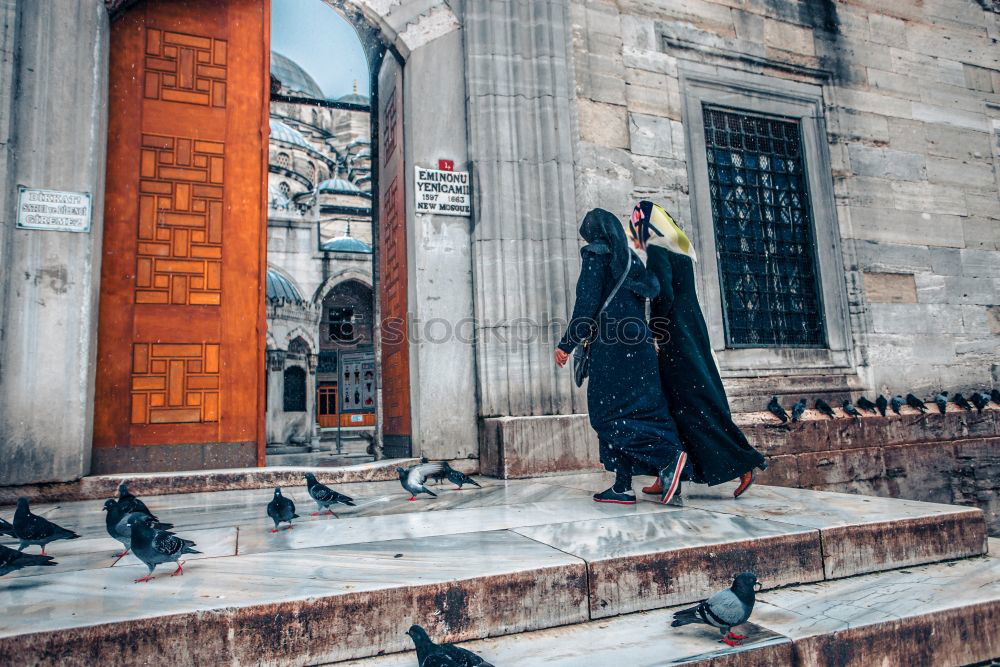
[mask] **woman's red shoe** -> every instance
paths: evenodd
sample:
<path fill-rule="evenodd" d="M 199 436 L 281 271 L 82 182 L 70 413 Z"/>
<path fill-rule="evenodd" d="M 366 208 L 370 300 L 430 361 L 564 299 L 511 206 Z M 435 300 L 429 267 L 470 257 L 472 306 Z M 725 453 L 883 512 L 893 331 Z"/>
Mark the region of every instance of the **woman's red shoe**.
<path fill-rule="evenodd" d="M 740 476 L 740 484 L 734 492 L 734 497 L 738 498 L 755 482 L 755 470 L 752 470 Z"/>

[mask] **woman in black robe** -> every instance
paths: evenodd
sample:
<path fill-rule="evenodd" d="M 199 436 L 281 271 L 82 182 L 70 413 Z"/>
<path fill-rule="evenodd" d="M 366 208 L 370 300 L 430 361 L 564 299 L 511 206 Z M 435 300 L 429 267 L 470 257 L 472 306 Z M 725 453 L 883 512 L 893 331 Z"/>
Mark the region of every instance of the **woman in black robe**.
<path fill-rule="evenodd" d="M 659 375 L 690 463 L 687 475 L 692 481 L 714 485 L 740 478 L 740 484 L 734 494 L 737 498 L 753 483 L 755 469 L 767 467 L 763 456 L 752 447 L 733 420 L 697 296 L 694 269 L 695 256 L 689 240 L 665 210 L 649 201 L 641 201 L 635 208 L 628 228 L 633 242 L 647 251 L 647 269 L 658 278 L 659 292 L 652 302 L 650 324 L 658 345 Z M 655 495 L 660 491 L 655 484 L 642 490 Z"/>
<path fill-rule="evenodd" d="M 556 363 L 562 367 L 576 347 L 588 339 L 595 324 L 598 334 L 590 344 L 591 364 L 587 391 L 589 420 L 599 437 L 600 458 L 606 469 L 616 473 L 616 483 L 608 490 L 594 495 L 594 501 L 634 505 L 631 475 L 657 475 L 662 488 L 661 502 L 668 503 L 676 491 L 686 460 L 657 372 L 655 351 L 645 317 L 645 301 L 658 293 L 657 281 L 629 248 L 622 225 L 614 215 L 602 209 L 594 209 L 587 214 L 580 228 L 581 236 L 589 243 L 581 249 L 582 262 L 572 319 L 555 352 Z M 627 269 L 628 273 L 620 288 L 597 320 L 599 311 Z"/>

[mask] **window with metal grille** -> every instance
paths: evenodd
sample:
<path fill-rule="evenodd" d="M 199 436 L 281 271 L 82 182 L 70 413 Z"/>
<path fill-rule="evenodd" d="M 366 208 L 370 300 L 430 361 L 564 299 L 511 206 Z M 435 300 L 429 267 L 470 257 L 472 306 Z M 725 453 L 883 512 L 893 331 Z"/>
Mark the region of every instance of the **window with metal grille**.
<path fill-rule="evenodd" d="M 284 383 L 283 406 L 284 411 L 289 412 L 302 412 L 306 410 L 306 371 L 300 367 L 292 366 L 284 370 Z"/>
<path fill-rule="evenodd" d="M 815 255 L 813 227 L 799 120 L 761 115 L 706 105 L 703 110 L 710 192 L 723 304 L 727 347 L 824 347 L 825 330 Z"/>

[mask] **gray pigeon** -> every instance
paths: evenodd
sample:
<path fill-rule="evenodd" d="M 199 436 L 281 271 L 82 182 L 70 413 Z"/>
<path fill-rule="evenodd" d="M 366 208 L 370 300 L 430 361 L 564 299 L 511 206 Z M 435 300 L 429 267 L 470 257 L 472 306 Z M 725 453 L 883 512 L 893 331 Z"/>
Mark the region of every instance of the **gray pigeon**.
<path fill-rule="evenodd" d="M 45 556 L 45 546 L 52 541 L 67 539 L 76 539 L 81 537 L 74 532 L 63 528 L 51 522 L 44 518 L 31 513 L 27 499 L 22 497 L 17 500 L 17 505 L 13 520 L 13 526 L 16 538 L 20 540 L 19 551 L 23 551 L 28 545 L 38 545 L 42 547 L 41 554 Z"/>
<path fill-rule="evenodd" d="M 856 402 L 858 407 L 871 413 L 875 414 L 877 410 L 877 405 L 869 400 L 864 396 L 860 396 Z"/>
<path fill-rule="evenodd" d="M 778 400 L 777 396 L 773 396 L 766 408 L 775 416 L 779 419 L 781 423 L 786 423 L 788 420 L 788 415 Z"/>
<path fill-rule="evenodd" d="M 996 389 L 991 389 L 990 395 L 991 401 L 999 405 L 1000 405 L 1000 390 Z"/>
<path fill-rule="evenodd" d="M 852 417 L 857 418 L 861 418 L 861 413 L 853 406 L 849 400 L 844 400 L 842 407 L 845 413 Z"/>
<path fill-rule="evenodd" d="M 469 650 L 450 644 L 435 644 L 429 637 L 425 630 L 420 625 L 412 625 L 406 634 L 411 637 L 417 652 L 418 667 L 493 667 L 493 665 Z"/>
<path fill-rule="evenodd" d="M 913 394 L 909 392 L 906 397 L 906 404 L 913 408 L 917 410 L 922 414 L 927 412 L 927 408 L 924 402 Z"/>
<path fill-rule="evenodd" d="M 827 402 L 822 399 L 816 399 L 815 404 L 816 409 L 831 419 L 835 419 L 836 415 L 833 409 Z"/>
<path fill-rule="evenodd" d="M 428 479 L 444 473 L 444 468 L 442 463 L 423 463 L 408 469 L 404 468 L 396 468 L 402 487 L 411 493 L 410 501 L 416 501 L 416 496 L 420 493 L 425 493 L 433 497 L 437 497 L 437 495 L 428 489 L 424 484 Z"/>
<path fill-rule="evenodd" d="M 886 410 L 888 406 L 888 401 L 882 394 L 878 394 L 876 401 L 876 406 L 882 417 L 886 416 Z"/>
<path fill-rule="evenodd" d="M 292 519 L 300 517 L 295 512 L 295 507 L 294 503 L 290 498 L 284 497 L 280 488 L 275 488 L 273 499 L 267 504 L 267 515 L 274 521 L 274 527 L 271 532 L 278 532 L 280 522 L 286 522 L 289 524 L 284 530 L 293 529 Z"/>
<path fill-rule="evenodd" d="M 962 393 L 956 393 L 953 398 L 953 402 L 961 408 L 967 411 L 971 411 L 972 407 L 968 400 L 964 397 Z"/>
<path fill-rule="evenodd" d="M 470 484 L 478 488 L 482 488 L 481 485 L 469 476 L 462 472 L 454 469 L 446 461 L 444 464 L 447 479 L 458 487 L 458 491 L 462 489 L 463 485 Z"/>
<path fill-rule="evenodd" d="M 988 394 L 981 392 L 973 392 L 970 397 L 971 402 L 976 408 L 978 413 L 981 413 L 983 409 L 987 406 L 990 400 L 990 396 Z"/>
<path fill-rule="evenodd" d="M 675 627 L 697 623 L 702 623 L 718 628 L 725 637 L 721 640 L 732 647 L 740 643 L 747 637 L 740 635 L 733 635 L 731 629 L 744 623 L 750 618 L 755 602 L 755 593 L 759 584 L 754 573 L 745 572 L 737 574 L 730 588 L 717 593 L 693 607 L 675 612 L 671 626 Z"/>
<path fill-rule="evenodd" d="M 331 505 L 342 504 L 349 506 L 355 506 L 353 499 L 332 489 L 317 481 L 313 473 L 305 473 L 309 496 L 316 502 L 320 511 L 310 514 L 317 517 L 323 509 L 332 515 L 337 516 L 330 508 Z"/>
<path fill-rule="evenodd" d="M 183 575 L 183 561 L 178 560 L 184 554 L 198 554 L 203 553 L 192 548 L 196 546 L 194 542 L 178 537 L 172 533 L 156 529 L 152 527 L 153 520 L 148 516 L 137 512 L 133 512 L 127 522 L 132 531 L 131 540 L 131 547 L 134 555 L 147 565 L 148 573 L 145 577 L 135 580 L 135 583 L 151 581 L 153 571 L 158 564 L 177 561 L 178 567 L 170 576 Z"/>
<path fill-rule="evenodd" d="M 138 512 L 150 516 L 154 522 L 161 522 L 139 498 L 130 493 L 127 487 L 127 482 L 122 482 L 118 488 L 119 494 L 118 503 L 123 514 L 129 514 L 133 512 Z"/>
<path fill-rule="evenodd" d="M 896 395 L 891 399 L 890 404 L 892 409 L 897 415 L 901 414 L 900 411 L 901 407 L 904 405 L 904 401 L 901 395 Z"/>
<path fill-rule="evenodd" d="M 131 528 L 128 524 L 128 519 L 134 515 L 145 516 L 150 516 L 151 526 L 156 529 L 166 531 L 173 528 L 172 524 L 153 520 L 151 516 L 139 511 L 127 512 L 127 504 L 111 499 L 107 499 L 102 509 L 106 512 L 106 529 L 109 535 L 123 545 L 123 551 L 113 556 L 120 559 L 129 553 L 131 542 Z"/>
<path fill-rule="evenodd" d="M 934 397 L 934 401 L 938 408 L 940 413 L 943 414 L 947 411 L 948 395 L 948 391 L 943 391 Z"/>
<path fill-rule="evenodd" d="M 798 402 L 793 405 L 791 421 L 795 422 L 799 421 L 807 406 L 807 402 L 805 398 L 801 398 Z"/>
<path fill-rule="evenodd" d="M 12 537 L 15 537 L 14 529 L 12 524 L 1 518 L 0 519 L 0 536 L 4 535 L 8 535 Z"/>
<path fill-rule="evenodd" d="M 44 555 L 26 554 L 16 550 L 0 545 L 0 576 L 16 571 L 25 567 L 36 566 L 52 566 L 57 565 L 52 556 Z"/>

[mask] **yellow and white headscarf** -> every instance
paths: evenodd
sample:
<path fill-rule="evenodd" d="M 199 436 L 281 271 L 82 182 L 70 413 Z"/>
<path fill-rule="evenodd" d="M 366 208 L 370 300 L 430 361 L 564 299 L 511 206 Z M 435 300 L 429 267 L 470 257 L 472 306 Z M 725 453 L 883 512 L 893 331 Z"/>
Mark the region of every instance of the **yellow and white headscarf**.
<path fill-rule="evenodd" d="M 697 261 L 694 249 L 690 241 L 684 232 L 663 208 L 647 200 L 642 200 L 635 207 L 629 223 L 629 230 L 632 237 L 638 240 L 645 246 L 658 245 L 671 251 L 691 257 L 692 261 Z"/>

